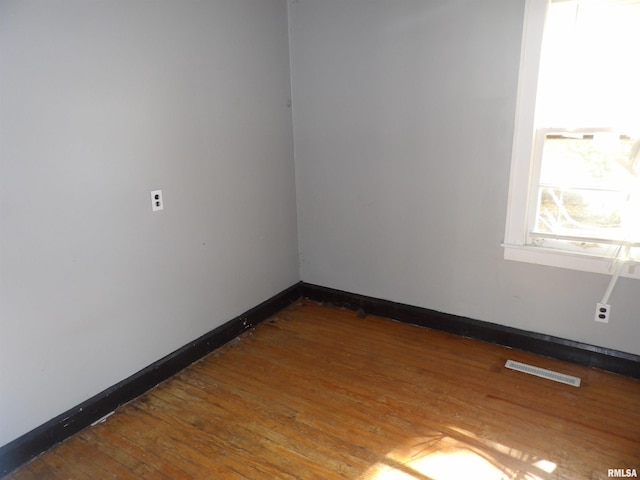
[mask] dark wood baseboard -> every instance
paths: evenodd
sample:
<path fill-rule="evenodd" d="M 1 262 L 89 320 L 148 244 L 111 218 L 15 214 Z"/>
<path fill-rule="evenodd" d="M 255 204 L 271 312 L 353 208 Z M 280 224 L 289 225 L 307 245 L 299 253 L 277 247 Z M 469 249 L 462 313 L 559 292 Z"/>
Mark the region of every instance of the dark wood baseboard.
<path fill-rule="evenodd" d="M 9 443 L 0 448 L 0 476 L 4 475 L 60 442 L 90 425 L 124 404 L 139 396 L 194 362 L 198 360 L 279 311 L 300 298 L 300 284 L 296 284 L 277 295 L 186 345 L 131 376 Z"/>
<path fill-rule="evenodd" d="M 640 378 L 640 356 L 611 349 L 591 345 L 543 334 L 531 332 L 427 309 L 342 291 L 316 285 L 301 283 L 301 295 L 311 300 L 329 303 L 354 310 L 360 310 L 365 313 L 389 318 L 400 321 L 456 334 L 462 336 L 517 349 L 524 351 L 586 366 L 593 367 L 635 378 Z"/>
<path fill-rule="evenodd" d="M 301 297 L 417 325 L 448 332 L 474 339 L 510 347 L 556 359 L 593 367 L 640 379 L 640 356 L 619 351 L 476 320 L 408 305 L 300 282 L 161 359 L 144 369 L 0 448 L 0 475 L 4 475 L 60 442 L 90 425 L 122 405 L 134 399 L 181 370 L 281 310 Z"/>

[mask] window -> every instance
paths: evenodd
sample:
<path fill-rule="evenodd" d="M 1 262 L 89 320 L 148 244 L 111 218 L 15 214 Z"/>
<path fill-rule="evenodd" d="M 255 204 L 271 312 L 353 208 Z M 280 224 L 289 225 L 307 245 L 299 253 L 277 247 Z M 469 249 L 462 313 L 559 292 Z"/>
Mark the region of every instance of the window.
<path fill-rule="evenodd" d="M 624 262 L 629 265 L 622 275 L 640 278 L 640 221 L 640 65 L 637 52 L 640 40 L 640 0 L 527 0 L 524 27 L 505 244 L 505 258 L 610 274 L 614 263 Z"/>

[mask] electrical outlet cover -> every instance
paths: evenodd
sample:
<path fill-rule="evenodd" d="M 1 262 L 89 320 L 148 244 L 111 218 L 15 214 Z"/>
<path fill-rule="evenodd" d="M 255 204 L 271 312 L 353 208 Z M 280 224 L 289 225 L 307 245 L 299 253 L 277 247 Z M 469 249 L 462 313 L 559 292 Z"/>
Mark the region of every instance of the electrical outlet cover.
<path fill-rule="evenodd" d="M 160 211 L 164 209 L 164 205 L 162 197 L 162 190 L 154 190 L 149 193 L 151 194 L 152 210 L 154 212 Z"/>
<path fill-rule="evenodd" d="M 594 320 L 597 322 L 608 323 L 610 314 L 611 306 L 608 304 L 601 303 L 597 303 L 596 308 L 595 316 Z"/>

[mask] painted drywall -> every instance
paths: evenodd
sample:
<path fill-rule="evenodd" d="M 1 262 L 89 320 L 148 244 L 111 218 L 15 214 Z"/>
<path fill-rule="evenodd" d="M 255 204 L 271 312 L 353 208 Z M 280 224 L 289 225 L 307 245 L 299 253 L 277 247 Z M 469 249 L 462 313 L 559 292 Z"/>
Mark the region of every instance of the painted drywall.
<path fill-rule="evenodd" d="M 296 175 L 301 271 L 303 281 L 629 352 L 640 354 L 638 281 L 621 278 L 610 300 L 613 309 L 610 325 L 594 323 L 594 311 L 609 282 L 608 276 L 506 261 L 501 246 L 504 234 L 524 0 L 293 0 L 289 6 Z"/>
<path fill-rule="evenodd" d="M 3 0 L 0 4 L 0 272 L 0 446 L 123 379 L 286 288 L 299 281 L 291 116 L 287 10 L 286 0 L 95 0 Z M 151 213 L 150 190 L 163 189 L 165 211 Z"/>

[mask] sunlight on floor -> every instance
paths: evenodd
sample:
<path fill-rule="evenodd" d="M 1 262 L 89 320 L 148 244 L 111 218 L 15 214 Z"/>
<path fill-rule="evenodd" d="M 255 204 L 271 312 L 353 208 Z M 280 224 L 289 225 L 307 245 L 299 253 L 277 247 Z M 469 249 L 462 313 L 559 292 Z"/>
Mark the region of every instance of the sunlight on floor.
<path fill-rule="evenodd" d="M 455 428 L 448 428 L 429 436 L 415 438 L 408 445 L 396 449 L 387 454 L 385 459 L 375 465 L 360 478 L 364 480 L 456 480 L 463 478 L 472 478 L 476 480 L 506 480 L 510 479 L 539 480 L 550 478 L 550 474 L 556 469 L 557 465 L 551 461 L 516 450 L 497 443 L 482 439 L 471 433 Z"/>

